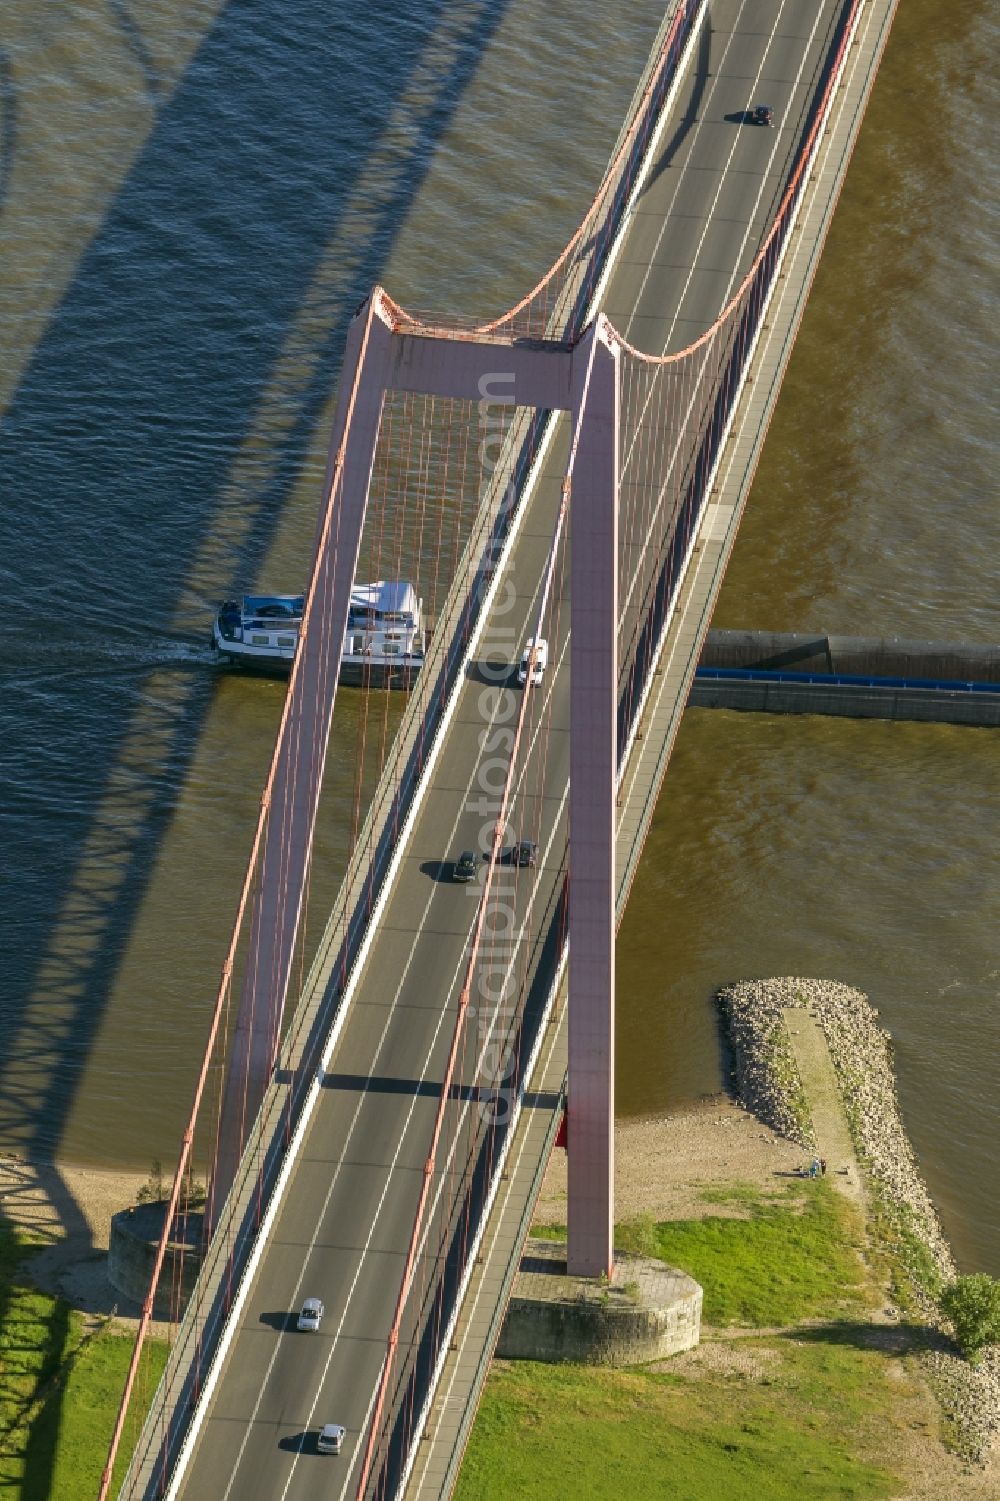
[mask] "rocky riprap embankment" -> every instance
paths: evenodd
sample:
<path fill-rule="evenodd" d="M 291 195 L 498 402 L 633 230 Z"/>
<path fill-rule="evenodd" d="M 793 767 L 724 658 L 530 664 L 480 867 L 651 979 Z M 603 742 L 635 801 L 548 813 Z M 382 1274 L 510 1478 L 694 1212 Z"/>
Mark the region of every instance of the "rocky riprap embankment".
<path fill-rule="evenodd" d="M 932 1202 L 921 1177 L 899 1114 L 890 1038 L 878 1022 L 878 1013 L 864 994 L 838 982 L 792 977 L 738 982 L 719 993 L 735 1055 L 738 1087 L 743 1103 L 776 1131 L 810 1149 L 815 1146 L 811 1118 L 781 1013 L 787 1007 L 802 1006 L 816 1017 L 825 1033 L 857 1154 L 871 1197 L 895 1231 L 893 1251 L 907 1263 L 914 1299 L 932 1329 L 945 1329 L 933 1295 L 933 1282 L 949 1282 L 956 1274 L 955 1264 Z M 1000 1347 L 992 1347 L 975 1369 L 948 1349 L 933 1349 L 926 1357 L 931 1379 L 965 1454 L 980 1459 L 1000 1432 Z"/>

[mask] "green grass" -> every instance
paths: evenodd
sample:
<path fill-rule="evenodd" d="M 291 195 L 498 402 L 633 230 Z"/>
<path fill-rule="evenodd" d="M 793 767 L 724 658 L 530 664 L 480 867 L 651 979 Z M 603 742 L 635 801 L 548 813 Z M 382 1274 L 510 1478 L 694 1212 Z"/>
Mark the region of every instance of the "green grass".
<path fill-rule="evenodd" d="M 783 1328 L 806 1322 L 798 1335 L 739 1338 L 720 1347 L 721 1370 L 683 1362 L 626 1370 L 533 1364 L 498 1365 L 489 1378 L 457 1489 L 455 1501 L 545 1501 L 568 1494 L 575 1501 L 663 1501 L 870 1501 L 899 1494 L 898 1480 L 877 1463 L 895 1393 L 887 1380 L 886 1355 L 866 1346 L 866 1278 L 859 1254 L 861 1219 L 827 1182 L 796 1181 L 769 1194 L 739 1184 L 710 1191 L 705 1200 L 739 1210 L 738 1216 L 660 1223 L 647 1216 L 616 1227 L 616 1247 L 659 1257 L 691 1274 L 704 1287 L 704 1323 Z M 561 1238 L 562 1226 L 539 1232 Z"/>
<path fill-rule="evenodd" d="M 779 1199 L 758 1197 L 743 1201 L 748 1219 L 713 1217 L 658 1226 L 658 1255 L 689 1272 L 705 1289 L 703 1319 L 710 1324 L 772 1325 L 793 1323 L 803 1318 L 833 1319 L 855 1316 L 864 1304 L 864 1273 L 857 1249 L 860 1227 L 851 1210 L 830 1184 L 819 1181 L 790 1186 Z"/>
<path fill-rule="evenodd" d="M 615 1247 L 658 1257 L 690 1274 L 704 1289 L 703 1321 L 708 1325 L 783 1326 L 807 1318 L 826 1320 L 855 1318 L 865 1305 L 864 1273 L 858 1252 L 861 1222 L 829 1182 L 821 1180 L 794 1182 L 782 1191 L 766 1195 L 739 1184 L 705 1194 L 706 1201 L 738 1206 L 742 1217 L 709 1216 L 703 1219 L 657 1223 L 647 1216 L 617 1226 Z M 562 1237 L 562 1226 L 535 1233 Z"/>
<path fill-rule="evenodd" d="M 766 1367 L 767 1382 L 752 1382 L 727 1374 L 688 1379 L 684 1375 L 525 1363 L 497 1368 L 489 1379 L 456 1491 L 456 1501 L 551 1501 L 552 1496 L 572 1496 L 574 1501 L 664 1501 L 748 1501 L 874 1501 L 900 1493 L 894 1476 L 864 1457 L 865 1448 L 877 1453 L 877 1437 L 887 1402 L 883 1361 L 871 1351 L 814 1341 L 800 1346 L 786 1341 Z"/>
<path fill-rule="evenodd" d="M 34 1290 L 17 1269 L 36 1247 L 7 1222 L 0 1221 L 0 1494 L 14 1501 L 78 1501 L 91 1501 L 97 1490 L 132 1348 L 132 1338 L 102 1327 L 88 1334 L 83 1319 L 61 1299 Z M 137 1396 L 150 1395 L 167 1356 L 165 1341 L 148 1342 Z M 129 1449 L 138 1432 L 139 1411 L 128 1429 L 115 1476 L 123 1475 Z"/>

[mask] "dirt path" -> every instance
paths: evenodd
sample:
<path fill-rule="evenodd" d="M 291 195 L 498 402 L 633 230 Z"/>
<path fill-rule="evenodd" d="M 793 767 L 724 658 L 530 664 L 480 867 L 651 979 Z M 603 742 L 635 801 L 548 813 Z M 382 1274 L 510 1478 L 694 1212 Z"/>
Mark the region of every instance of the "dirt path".
<path fill-rule="evenodd" d="M 866 1196 L 825 1035 L 818 1021 L 802 1008 L 785 1008 L 782 1015 L 811 1115 L 817 1143 L 817 1156 L 828 1163 L 828 1171 L 836 1187 L 864 1213 L 866 1206 Z"/>

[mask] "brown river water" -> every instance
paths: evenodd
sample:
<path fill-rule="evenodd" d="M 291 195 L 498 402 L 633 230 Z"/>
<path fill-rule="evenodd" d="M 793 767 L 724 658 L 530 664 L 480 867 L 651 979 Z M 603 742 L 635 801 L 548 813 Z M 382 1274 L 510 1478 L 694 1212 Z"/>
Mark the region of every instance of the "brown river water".
<path fill-rule="evenodd" d="M 578 8 L 536 0 L 343 8 L 335 23 L 319 0 L 288 4 L 278 23 L 265 1 L 179 0 L 144 11 L 84 4 L 56 20 L 45 0 L 27 0 L 0 20 L 0 554 L 9 611 L 2 731 L 5 918 L 0 983 L 0 1150 L 139 1169 L 176 1155 L 280 708 L 282 684 L 216 673 L 205 645 L 213 604 L 237 586 L 301 587 L 310 547 L 344 324 L 371 282 L 381 279 L 404 304 L 493 312 L 529 286 L 568 236 L 599 176 L 661 16 L 656 3 Z M 724 1084 L 713 992 L 732 978 L 778 973 L 835 977 L 866 990 L 893 1036 L 903 1115 L 962 1269 L 1000 1272 L 1000 878 L 1000 743 L 990 730 L 693 711 L 683 727 L 620 938 L 619 1110 L 634 1115 L 677 1108 Z M 995 355 L 997 162 L 989 131 L 998 22 L 986 0 L 904 0 L 804 321 L 714 623 L 994 643 L 1000 638 Z M 311 897 L 314 926 L 342 871 L 359 713 L 356 694 L 339 701 Z"/>

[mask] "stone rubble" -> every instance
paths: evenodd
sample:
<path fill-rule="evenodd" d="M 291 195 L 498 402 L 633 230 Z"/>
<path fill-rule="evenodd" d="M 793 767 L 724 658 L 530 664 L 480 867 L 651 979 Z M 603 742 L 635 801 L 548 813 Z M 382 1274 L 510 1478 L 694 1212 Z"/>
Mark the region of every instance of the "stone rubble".
<path fill-rule="evenodd" d="M 871 1195 L 899 1233 L 916 1300 L 933 1334 L 925 1361 L 929 1376 L 963 1453 L 981 1461 L 1000 1433 L 1000 1346 L 989 1348 L 976 1368 L 955 1354 L 947 1335 L 949 1330 L 928 1287 L 927 1269 L 944 1284 L 958 1275 L 952 1255 L 899 1115 L 890 1035 L 878 1024 L 878 1013 L 864 993 L 835 981 L 787 977 L 735 983 L 719 993 L 735 1056 L 738 1089 L 742 1102 L 771 1128 L 809 1150 L 816 1147 L 812 1124 L 782 1017 L 783 1008 L 801 1006 L 814 1015 L 824 1030 L 858 1157 Z"/>

